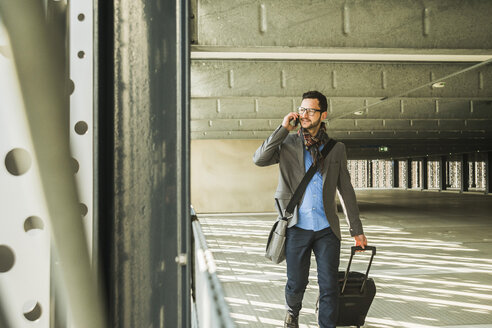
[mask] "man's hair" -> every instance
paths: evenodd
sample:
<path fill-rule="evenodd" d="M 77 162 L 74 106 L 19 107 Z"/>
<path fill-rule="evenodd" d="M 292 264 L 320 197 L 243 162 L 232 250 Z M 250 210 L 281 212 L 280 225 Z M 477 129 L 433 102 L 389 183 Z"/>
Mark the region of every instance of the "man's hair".
<path fill-rule="evenodd" d="M 327 99 L 323 94 L 318 91 L 308 91 L 303 94 L 302 99 L 318 99 L 321 112 L 322 111 L 323 112 L 327 111 Z"/>

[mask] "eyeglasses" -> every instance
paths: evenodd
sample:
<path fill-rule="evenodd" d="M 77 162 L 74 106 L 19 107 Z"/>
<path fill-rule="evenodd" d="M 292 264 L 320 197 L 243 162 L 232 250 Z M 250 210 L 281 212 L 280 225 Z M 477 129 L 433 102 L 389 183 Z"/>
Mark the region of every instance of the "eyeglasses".
<path fill-rule="evenodd" d="M 310 108 L 298 107 L 298 113 L 301 115 L 303 115 L 306 111 L 309 116 L 313 116 L 315 113 L 316 112 L 322 112 L 322 110 L 318 109 Z"/>

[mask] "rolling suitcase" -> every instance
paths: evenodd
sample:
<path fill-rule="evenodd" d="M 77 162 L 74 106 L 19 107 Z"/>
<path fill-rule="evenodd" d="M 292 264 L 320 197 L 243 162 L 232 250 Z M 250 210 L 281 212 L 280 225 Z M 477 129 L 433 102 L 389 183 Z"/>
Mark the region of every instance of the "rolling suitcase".
<path fill-rule="evenodd" d="M 353 257 L 357 250 L 363 250 L 358 246 L 351 247 L 351 256 L 345 272 L 343 271 L 338 272 L 339 292 L 339 310 L 337 326 L 355 326 L 359 327 L 365 324 L 365 319 L 376 292 L 376 287 L 373 279 L 367 277 L 374 257 L 376 253 L 376 247 L 372 246 L 366 246 L 365 250 L 373 251 L 365 274 L 358 272 L 349 272 Z M 318 301 L 315 312 L 318 313 Z"/>

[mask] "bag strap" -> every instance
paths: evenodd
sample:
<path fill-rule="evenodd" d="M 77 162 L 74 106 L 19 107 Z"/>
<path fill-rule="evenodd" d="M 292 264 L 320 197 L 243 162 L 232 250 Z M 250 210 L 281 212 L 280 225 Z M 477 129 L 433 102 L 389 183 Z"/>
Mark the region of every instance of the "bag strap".
<path fill-rule="evenodd" d="M 309 182 L 312 178 L 317 170 L 317 165 L 313 163 L 309 169 L 306 173 L 295 191 L 293 196 L 287 206 L 286 211 L 286 216 L 292 215 L 295 207 L 299 202 L 306 189 Z M 321 152 L 322 158 L 323 159 L 325 158 L 335 145 L 337 141 L 331 138 L 325 145 Z"/>

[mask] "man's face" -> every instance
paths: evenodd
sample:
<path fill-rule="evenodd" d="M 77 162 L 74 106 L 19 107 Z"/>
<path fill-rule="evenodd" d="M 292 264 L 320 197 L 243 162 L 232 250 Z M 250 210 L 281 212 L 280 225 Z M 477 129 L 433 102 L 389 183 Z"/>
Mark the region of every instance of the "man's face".
<path fill-rule="evenodd" d="M 316 129 L 320 125 L 322 120 L 326 117 L 326 112 L 320 113 L 322 112 L 315 112 L 313 116 L 309 116 L 306 110 L 304 114 L 299 117 L 301 125 L 305 130 Z M 311 99 L 307 98 L 302 100 L 300 107 L 307 108 L 320 109 L 318 99 Z"/>

